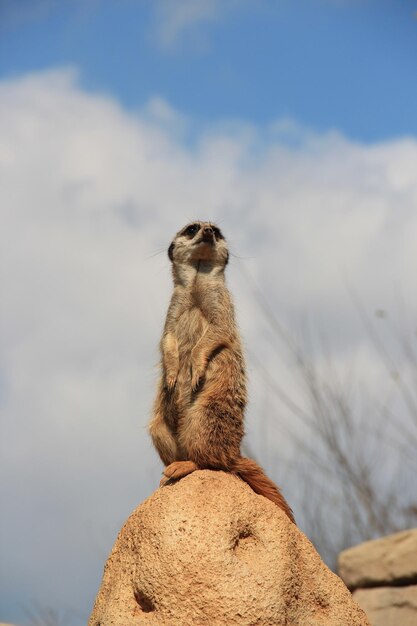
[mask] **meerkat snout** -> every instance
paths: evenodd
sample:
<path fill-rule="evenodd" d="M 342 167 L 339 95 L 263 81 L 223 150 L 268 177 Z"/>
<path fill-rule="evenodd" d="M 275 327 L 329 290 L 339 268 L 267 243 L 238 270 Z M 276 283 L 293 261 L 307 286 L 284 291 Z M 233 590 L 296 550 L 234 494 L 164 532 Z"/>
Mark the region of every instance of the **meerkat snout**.
<path fill-rule="evenodd" d="M 215 240 L 213 228 L 210 226 L 205 226 L 202 231 L 202 241 L 210 243 L 214 243 Z"/>

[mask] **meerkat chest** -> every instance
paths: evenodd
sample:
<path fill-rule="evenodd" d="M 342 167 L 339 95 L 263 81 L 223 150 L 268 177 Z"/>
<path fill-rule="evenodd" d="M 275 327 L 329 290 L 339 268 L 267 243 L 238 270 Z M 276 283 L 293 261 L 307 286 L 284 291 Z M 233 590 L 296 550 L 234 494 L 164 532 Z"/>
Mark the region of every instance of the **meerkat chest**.
<path fill-rule="evenodd" d="M 207 328 L 208 324 L 201 310 L 196 306 L 192 306 L 181 313 L 177 321 L 175 333 L 178 343 L 180 355 L 184 356 L 190 352 L 205 332 Z"/>
<path fill-rule="evenodd" d="M 178 293 L 175 298 L 176 304 L 173 316 L 173 329 L 171 325 L 171 331 L 177 338 L 180 355 L 180 359 L 188 357 L 187 356 L 207 330 L 208 326 L 213 325 L 213 311 L 218 308 L 219 290 L 217 285 L 206 276 L 198 277 L 189 284 L 188 288 Z"/>

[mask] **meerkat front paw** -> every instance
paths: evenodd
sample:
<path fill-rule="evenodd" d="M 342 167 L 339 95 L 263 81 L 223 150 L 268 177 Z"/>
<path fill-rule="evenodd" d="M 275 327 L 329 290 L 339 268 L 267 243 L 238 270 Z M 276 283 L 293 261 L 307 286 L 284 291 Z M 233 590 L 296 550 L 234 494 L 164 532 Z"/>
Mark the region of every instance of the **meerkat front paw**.
<path fill-rule="evenodd" d="M 171 392 L 176 383 L 179 370 L 179 358 L 177 341 L 174 336 L 168 333 L 164 339 L 163 360 L 165 375 L 165 385 Z"/>
<path fill-rule="evenodd" d="M 171 363 L 165 365 L 165 384 L 169 391 L 172 391 L 175 386 L 177 379 L 179 368 L 179 362 L 175 362 Z"/>
<path fill-rule="evenodd" d="M 177 374 L 173 374 L 169 375 L 167 374 L 165 379 L 166 381 L 166 385 L 169 391 L 172 391 L 175 386 L 177 379 Z"/>

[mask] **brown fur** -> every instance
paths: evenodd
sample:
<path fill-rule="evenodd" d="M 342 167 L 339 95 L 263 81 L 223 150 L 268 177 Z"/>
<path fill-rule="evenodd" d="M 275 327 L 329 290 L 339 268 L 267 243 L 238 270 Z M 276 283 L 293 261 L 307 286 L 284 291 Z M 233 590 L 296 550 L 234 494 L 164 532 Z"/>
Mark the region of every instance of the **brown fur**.
<path fill-rule="evenodd" d="M 224 272 L 228 258 L 227 245 L 219 229 L 211 223 L 195 222 L 179 231 L 169 249 L 173 269 L 174 291 L 169 307 L 161 343 L 162 372 L 150 427 L 153 442 L 163 462 L 166 466 L 162 483 L 182 477 L 198 469 L 219 469 L 235 473 L 250 485 L 255 492 L 269 498 L 294 521 L 292 512 L 278 488 L 254 461 L 241 456 L 240 445 L 244 433 L 243 420 L 247 398 L 243 354 L 235 321 L 233 305 L 225 283 Z"/>

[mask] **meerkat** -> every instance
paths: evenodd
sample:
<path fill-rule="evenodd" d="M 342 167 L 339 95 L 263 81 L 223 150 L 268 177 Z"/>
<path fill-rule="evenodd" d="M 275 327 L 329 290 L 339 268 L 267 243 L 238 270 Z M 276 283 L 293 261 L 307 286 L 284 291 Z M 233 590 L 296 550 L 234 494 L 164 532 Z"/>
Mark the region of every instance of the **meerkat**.
<path fill-rule="evenodd" d="M 214 223 L 197 221 L 186 226 L 177 233 L 168 250 L 168 256 L 172 263 L 174 290 L 169 306 L 160 346 L 162 371 L 149 430 L 155 447 L 165 467 L 161 484 L 181 478 L 198 469 L 215 469 L 234 473 L 248 483 L 255 492 L 273 501 L 294 522 L 292 511 L 278 488 L 254 461 L 241 456 L 240 446 L 244 433 L 244 412 L 247 400 L 245 368 L 241 342 L 235 320 L 233 303 L 225 282 L 225 270 L 229 256 L 227 243 L 219 228 Z"/>

